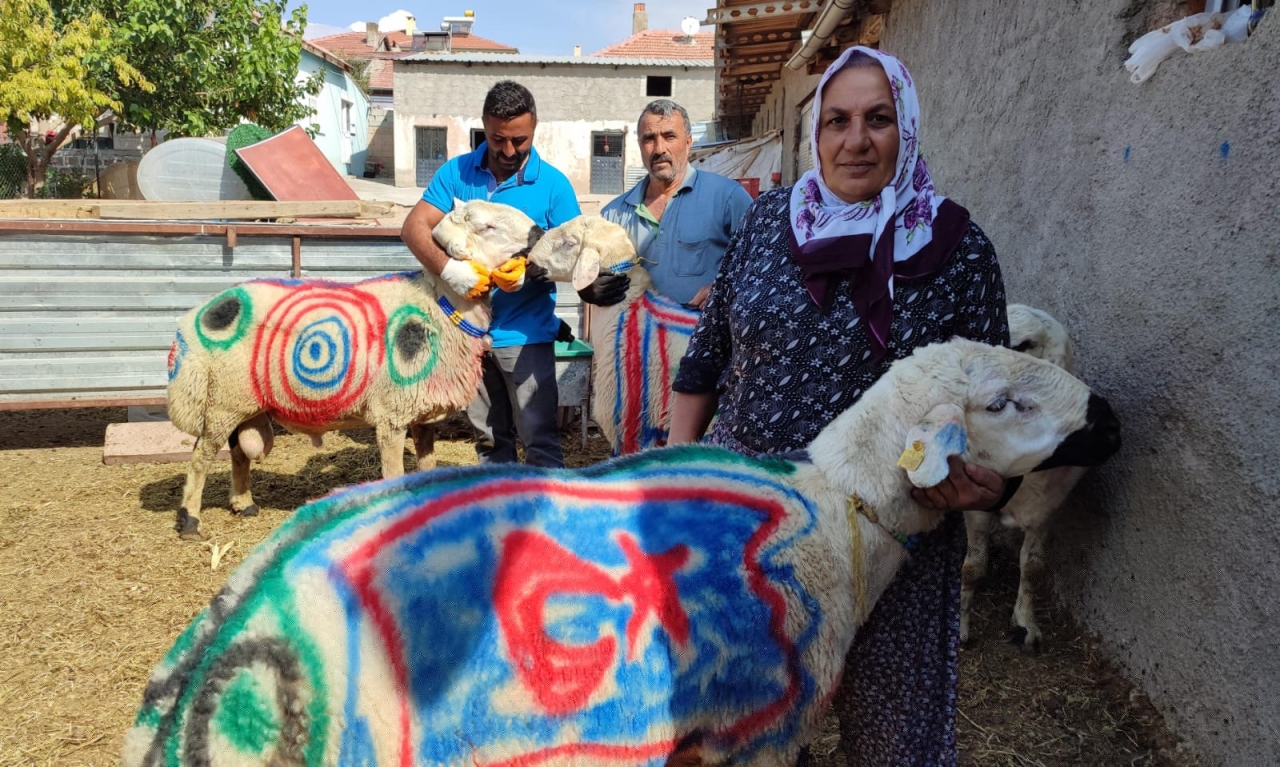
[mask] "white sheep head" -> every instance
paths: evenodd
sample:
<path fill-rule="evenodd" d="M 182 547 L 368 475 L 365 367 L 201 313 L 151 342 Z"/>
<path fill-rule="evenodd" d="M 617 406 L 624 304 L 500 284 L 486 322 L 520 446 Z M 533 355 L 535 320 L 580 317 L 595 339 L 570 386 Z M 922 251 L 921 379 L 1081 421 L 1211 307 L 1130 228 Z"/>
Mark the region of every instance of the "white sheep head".
<path fill-rule="evenodd" d="M 550 279 L 570 282 L 576 290 L 585 289 L 603 270 L 611 270 L 623 264 L 635 264 L 638 260 L 635 249 L 625 229 L 599 216 L 582 215 L 548 231 L 530 251 L 529 261 L 547 269 Z"/>
<path fill-rule="evenodd" d="M 543 235 L 543 230 L 529 217 L 517 209 L 507 205 L 480 200 L 465 202 L 455 199 L 453 208 L 433 229 L 433 237 L 451 258 L 462 260 L 474 260 L 493 270 L 516 254 L 528 251 Z"/>
<path fill-rule="evenodd" d="M 1070 371 L 1074 371 L 1073 348 L 1071 340 L 1064 326 L 1044 311 L 1021 304 L 1009 304 L 1007 309 L 1010 334 L 1010 348 L 1044 360 Z"/>
<path fill-rule="evenodd" d="M 1107 401 L 1091 392 L 1088 386 L 1059 367 L 1025 354 L 955 338 L 950 343 L 927 346 L 894 365 L 905 367 L 894 377 L 895 395 L 906 411 L 917 411 L 905 436 L 902 463 L 912 484 L 926 488 L 940 483 L 948 474 L 947 458 L 955 454 L 1007 477 L 1019 476 L 1036 469 L 1060 465 L 1088 466 L 1102 463 L 1119 448 L 1119 424 Z"/>

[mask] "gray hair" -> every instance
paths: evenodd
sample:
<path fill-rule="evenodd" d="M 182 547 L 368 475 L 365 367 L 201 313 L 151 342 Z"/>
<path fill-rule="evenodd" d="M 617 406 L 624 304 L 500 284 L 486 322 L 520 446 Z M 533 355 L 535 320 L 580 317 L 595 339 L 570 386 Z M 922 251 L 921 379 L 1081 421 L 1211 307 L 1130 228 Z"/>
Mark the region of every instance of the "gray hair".
<path fill-rule="evenodd" d="M 649 103 L 642 112 L 637 123 L 637 136 L 639 136 L 639 121 L 643 119 L 646 114 L 650 114 L 669 118 L 678 113 L 682 119 L 687 135 L 692 135 L 692 128 L 689 116 L 685 108 L 670 99 L 658 99 Z"/>

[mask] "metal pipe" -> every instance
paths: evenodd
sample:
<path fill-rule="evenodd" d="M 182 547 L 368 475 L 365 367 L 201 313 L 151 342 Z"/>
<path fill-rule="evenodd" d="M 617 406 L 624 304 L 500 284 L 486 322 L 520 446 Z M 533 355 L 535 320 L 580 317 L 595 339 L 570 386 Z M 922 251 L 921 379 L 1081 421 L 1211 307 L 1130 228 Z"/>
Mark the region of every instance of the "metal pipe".
<path fill-rule="evenodd" d="M 831 36 L 848 11 L 853 7 L 855 0 L 832 0 L 823 6 L 808 38 L 785 65 L 792 70 L 798 70 L 804 67 L 817 53 Z"/>

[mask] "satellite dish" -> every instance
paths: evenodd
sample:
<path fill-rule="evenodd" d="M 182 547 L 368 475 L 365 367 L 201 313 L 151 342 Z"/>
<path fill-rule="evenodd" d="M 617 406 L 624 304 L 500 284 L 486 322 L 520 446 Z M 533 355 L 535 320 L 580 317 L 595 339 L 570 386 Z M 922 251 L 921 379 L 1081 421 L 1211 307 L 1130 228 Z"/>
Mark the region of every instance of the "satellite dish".
<path fill-rule="evenodd" d="M 689 37 L 693 37 L 700 27 L 700 22 L 696 17 L 688 16 L 683 19 L 681 23 L 681 29 L 684 34 Z"/>

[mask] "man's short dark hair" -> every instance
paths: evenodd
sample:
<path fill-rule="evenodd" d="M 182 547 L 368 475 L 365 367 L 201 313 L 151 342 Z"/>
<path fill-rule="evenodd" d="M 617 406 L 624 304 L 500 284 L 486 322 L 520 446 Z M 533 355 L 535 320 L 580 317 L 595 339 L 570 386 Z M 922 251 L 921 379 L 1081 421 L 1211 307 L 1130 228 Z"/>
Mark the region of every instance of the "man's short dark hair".
<path fill-rule="evenodd" d="M 483 107 L 483 115 L 504 120 L 510 120 L 525 114 L 530 114 L 536 119 L 536 107 L 533 95 L 527 88 L 513 81 L 507 80 L 496 83 L 489 91 L 486 96 Z"/>

